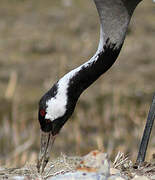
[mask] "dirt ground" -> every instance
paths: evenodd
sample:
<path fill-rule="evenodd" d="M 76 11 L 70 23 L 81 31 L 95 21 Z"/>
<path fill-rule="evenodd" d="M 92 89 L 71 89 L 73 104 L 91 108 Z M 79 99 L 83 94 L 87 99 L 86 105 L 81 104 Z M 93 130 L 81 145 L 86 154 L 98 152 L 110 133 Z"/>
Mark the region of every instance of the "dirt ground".
<path fill-rule="evenodd" d="M 56 81 L 67 72 L 76 67 L 90 58 L 96 50 L 99 37 L 99 22 L 96 10 L 93 1 L 87 0 L 43 0 L 33 0 L 29 1 L 23 0 L 0 0 L 0 87 L 1 91 L 0 96 L 0 100 L 1 104 L 0 109 L 0 165 L 13 166 L 15 167 L 23 165 L 27 162 L 35 162 L 39 151 L 40 135 L 40 129 L 37 117 L 37 111 L 39 99 L 52 85 Z M 154 50 L 155 38 L 155 4 L 150 0 L 144 0 L 137 8 L 131 21 L 126 40 L 120 55 L 113 67 L 82 94 L 73 116 L 66 124 L 57 138 L 54 147 L 52 156 L 57 157 L 62 152 L 68 155 L 82 155 L 87 153 L 91 150 L 104 147 L 113 160 L 118 151 L 128 154 L 133 161 L 136 159 L 138 148 L 154 90 L 155 64 L 155 54 Z M 153 130 L 146 159 L 149 160 L 155 150 L 155 131 Z"/>
<path fill-rule="evenodd" d="M 24 180 L 65 180 L 63 179 L 70 180 L 74 180 L 78 179 L 87 180 L 89 179 L 94 180 L 100 179 L 109 180 L 119 180 L 117 179 L 124 180 L 128 179 L 131 180 L 153 180 L 155 177 L 155 160 L 153 157 L 151 162 L 145 162 L 140 165 L 134 164 L 127 156 L 120 152 L 118 153 L 113 162 L 110 161 L 107 154 L 102 151 L 95 150 L 90 152 L 86 155 L 82 157 L 74 156 L 67 156 L 63 154 L 56 159 L 52 159 L 52 161 L 48 163 L 47 167 L 45 168 L 44 172 L 38 172 L 37 167 L 36 169 L 36 164 L 27 164 L 20 168 L 0 168 L 0 179 L 15 180 L 19 179 Z"/>

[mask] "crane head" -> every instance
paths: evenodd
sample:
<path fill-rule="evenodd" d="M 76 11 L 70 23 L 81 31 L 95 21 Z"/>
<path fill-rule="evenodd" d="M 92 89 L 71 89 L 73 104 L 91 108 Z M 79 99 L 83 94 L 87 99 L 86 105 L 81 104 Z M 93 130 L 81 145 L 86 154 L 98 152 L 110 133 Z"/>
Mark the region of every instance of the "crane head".
<path fill-rule="evenodd" d="M 69 100 L 72 98 L 68 98 L 69 96 L 67 93 L 67 87 L 65 87 L 65 83 L 60 83 L 61 80 L 58 81 L 58 82 L 54 84 L 52 88 L 42 97 L 39 103 L 39 108 L 38 117 L 42 131 L 46 133 L 50 133 L 49 132 L 54 136 L 59 133 L 60 130 L 64 124 L 69 118 L 72 114 L 73 113 L 76 102 L 74 104 L 72 100 Z"/>
<path fill-rule="evenodd" d="M 40 153 L 38 162 L 37 167 L 39 172 L 40 171 L 40 167 L 42 163 L 42 172 L 44 171 L 44 167 L 45 167 L 48 161 L 50 149 L 54 142 L 55 138 L 55 137 L 59 132 L 62 127 L 69 118 L 73 112 L 76 103 L 69 99 L 71 99 L 72 98 L 68 98 L 67 90 L 67 86 L 65 86 L 65 82 L 61 83 L 60 79 L 41 99 L 39 103 L 38 119 L 40 124 L 41 130 L 41 142 Z"/>

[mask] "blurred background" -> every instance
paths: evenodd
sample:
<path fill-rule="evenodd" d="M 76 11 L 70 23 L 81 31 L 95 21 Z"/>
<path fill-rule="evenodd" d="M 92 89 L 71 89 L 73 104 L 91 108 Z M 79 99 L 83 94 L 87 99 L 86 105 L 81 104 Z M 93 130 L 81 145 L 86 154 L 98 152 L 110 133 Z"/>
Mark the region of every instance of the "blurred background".
<path fill-rule="evenodd" d="M 98 44 L 99 34 L 99 21 L 96 9 L 92 0 L 10 0 L 0 0 L 0 91 L 0 165 L 13 166 L 21 166 L 28 162 L 35 163 L 40 147 L 40 127 L 37 118 L 37 111 L 39 99 L 52 85 L 56 81 L 66 73 L 88 60 L 95 52 Z M 94 149 L 103 148 L 110 156 L 112 160 L 119 150 L 129 155 L 132 160 L 136 160 L 139 145 L 155 87 L 155 4 L 150 0 L 144 0 L 137 8 L 132 19 L 122 51 L 118 59 L 111 69 L 82 94 L 72 118 L 66 123 L 56 140 L 51 156 L 56 157 L 63 153 L 70 155 L 83 155 Z M 152 134 L 147 155 L 147 161 L 151 158 L 152 153 L 155 152 L 155 127 Z"/>

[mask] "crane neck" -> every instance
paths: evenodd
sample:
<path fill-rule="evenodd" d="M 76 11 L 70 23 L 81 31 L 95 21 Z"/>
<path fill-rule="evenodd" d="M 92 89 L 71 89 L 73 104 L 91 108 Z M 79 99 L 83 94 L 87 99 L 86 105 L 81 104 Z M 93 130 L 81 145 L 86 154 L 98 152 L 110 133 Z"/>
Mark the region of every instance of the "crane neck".
<path fill-rule="evenodd" d="M 103 39 L 103 44 L 105 43 L 108 38 L 109 38 L 111 43 L 115 44 L 119 47 L 122 43 L 123 44 L 128 26 L 132 15 L 137 5 L 141 0 L 94 0 L 99 16 L 100 20 L 101 28 L 103 29 L 103 33 L 101 33 L 100 40 Z"/>
<path fill-rule="evenodd" d="M 100 20 L 100 39 L 98 48 L 94 56 L 89 60 L 77 68 L 73 70 L 68 73 L 58 81 L 58 86 L 63 88 L 63 93 L 67 94 L 68 99 L 76 104 L 76 102 L 81 93 L 87 88 L 111 67 L 116 60 L 118 56 L 124 41 L 129 23 L 134 10 L 136 6 L 140 0 L 94 0 L 95 4 L 97 8 Z"/>

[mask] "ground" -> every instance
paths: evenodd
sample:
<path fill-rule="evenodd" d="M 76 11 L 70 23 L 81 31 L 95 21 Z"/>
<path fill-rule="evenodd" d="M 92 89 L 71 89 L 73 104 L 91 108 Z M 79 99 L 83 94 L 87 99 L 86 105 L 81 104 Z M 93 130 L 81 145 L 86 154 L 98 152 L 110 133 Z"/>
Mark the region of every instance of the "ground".
<path fill-rule="evenodd" d="M 17 180 L 17 179 L 24 180 L 74 180 L 78 179 L 83 180 L 100 180 L 98 179 L 107 180 L 151 180 L 155 179 L 155 162 L 153 158 L 151 163 L 145 162 L 140 165 L 135 164 L 126 156 L 123 153 L 119 152 L 115 158 L 114 162 L 110 162 L 108 155 L 101 150 L 95 150 L 82 157 L 73 156 L 71 157 L 64 155 L 59 156 L 59 158 L 55 159 L 48 163 L 47 167 L 46 167 L 44 172 L 38 173 L 37 169 L 35 164 L 27 164 L 21 168 L 0 168 L 0 179 Z"/>

